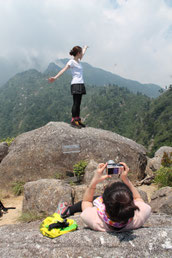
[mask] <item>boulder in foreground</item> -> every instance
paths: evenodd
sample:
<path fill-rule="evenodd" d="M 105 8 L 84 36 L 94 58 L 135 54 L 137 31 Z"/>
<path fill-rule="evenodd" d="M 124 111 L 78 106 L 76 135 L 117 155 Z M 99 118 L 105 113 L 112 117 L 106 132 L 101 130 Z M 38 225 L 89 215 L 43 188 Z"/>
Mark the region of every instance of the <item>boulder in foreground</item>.
<path fill-rule="evenodd" d="M 79 216 L 70 217 L 76 220 L 79 226 L 78 230 L 53 239 L 42 236 L 39 230 L 40 221 L 29 223 L 23 223 L 16 225 L 0 226 L 0 257 L 5 258 L 14 257 L 21 258 L 26 257 L 31 258 L 35 257 L 46 258 L 46 257 L 61 258 L 71 257 L 72 258 L 81 257 L 85 258 L 90 257 L 100 257 L 104 258 L 119 257 L 127 258 L 129 257 L 136 258 L 140 257 L 145 258 L 149 257 L 154 258 L 167 258 L 172 257 L 172 216 L 160 215 L 153 214 L 148 220 L 144 226 L 144 227 L 137 230 L 120 233 L 114 233 L 98 232 L 85 228 Z"/>
<path fill-rule="evenodd" d="M 42 179 L 40 180 L 26 183 L 24 187 L 24 191 L 23 208 L 22 207 L 23 212 L 33 212 L 39 214 L 43 213 L 46 214 L 50 214 L 54 213 L 58 205 L 59 201 L 65 201 L 67 200 L 69 204 L 72 204 L 72 190 L 70 186 L 66 184 L 59 180 L 51 179 Z"/>
<path fill-rule="evenodd" d="M 172 187 L 163 187 L 157 191 L 152 195 L 150 204 L 152 208 L 152 211 L 156 213 L 165 213 L 169 215 L 172 215 Z"/>

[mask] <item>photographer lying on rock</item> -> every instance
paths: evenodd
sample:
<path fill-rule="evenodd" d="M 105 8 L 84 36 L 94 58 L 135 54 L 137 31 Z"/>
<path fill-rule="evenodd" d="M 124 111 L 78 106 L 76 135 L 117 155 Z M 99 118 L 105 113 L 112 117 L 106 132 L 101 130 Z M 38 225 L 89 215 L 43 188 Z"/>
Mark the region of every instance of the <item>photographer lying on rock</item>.
<path fill-rule="evenodd" d="M 127 177 L 129 170 L 128 166 L 124 163 L 120 162 L 121 165 L 120 170 L 120 177 L 123 182 L 115 182 L 109 185 L 107 185 L 102 196 L 94 197 L 94 193 L 96 188 L 96 185 L 106 179 L 111 177 L 111 175 L 104 175 L 103 173 L 107 166 L 107 162 L 106 164 L 101 163 L 98 167 L 91 182 L 86 190 L 83 199 L 84 200 L 77 203 L 72 206 L 64 206 L 67 204 L 63 203 L 59 204 L 58 210 L 56 212 L 60 213 L 63 218 L 65 218 L 72 215 L 76 212 L 82 212 L 81 217 L 84 223 L 90 228 L 97 231 L 105 231 L 112 232 L 116 231 L 121 232 L 126 230 L 130 230 L 138 228 L 142 226 L 149 217 L 151 212 L 151 207 L 143 201 L 139 193 Z"/>

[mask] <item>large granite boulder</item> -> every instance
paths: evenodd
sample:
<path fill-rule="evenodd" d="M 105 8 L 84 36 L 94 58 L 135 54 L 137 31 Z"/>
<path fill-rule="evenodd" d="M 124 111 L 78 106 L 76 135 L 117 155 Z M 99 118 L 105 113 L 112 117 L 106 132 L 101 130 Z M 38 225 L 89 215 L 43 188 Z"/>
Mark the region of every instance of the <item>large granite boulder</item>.
<path fill-rule="evenodd" d="M 0 142 L 0 163 L 2 161 L 4 157 L 8 154 L 8 144 L 6 142 L 2 142 L 1 144 Z"/>
<path fill-rule="evenodd" d="M 12 257 L 17 258 L 21 258 L 25 257 L 29 258 L 38 257 L 42 258 L 51 257 L 55 258 L 57 257 L 64 258 L 68 257 L 72 258 L 83 257 L 81 258 L 96 257 L 103 258 L 120 257 L 127 258 L 129 257 L 136 258 L 140 257 L 145 258 L 149 257 L 154 258 L 167 258 L 172 257 L 172 216 L 153 214 L 144 225 L 144 227 L 137 230 L 120 233 L 114 233 L 98 232 L 85 228 L 79 216 L 70 217 L 76 220 L 79 226 L 79 230 L 65 234 L 59 237 L 52 239 L 42 236 L 39 230 L 40 221 L 28 223 L 29 224 L 24 223 L 16 225 L 0 226 L 0 258 L 7 258 Z"/>
<path fill-rule="evenodd" d="M 24 195 L 22 211 L 25 212 L 33 212 L 39 214 L 43 213 L 47 214 L 51 215 L 50 214 L 54 213 L 58 205 L 59 201 L 68 201 L 69 204 L 72 204 L 72 190 L 70 186 L 66 184 L 59 180 L 51 179 L 42 179 L 40 180 L 26 183 L 24 186 Z"/>
<path fill-rule="evenodd" d="M 155 171 L 159 169 L 160 169 L 161 165 L 161 161 L 165 151 L 170 157 L 170 153 L 172 153 L 172 147 L 167 146 L 163 146 L 159 148 L 155 153 L 154 157 L 150 159 L 148 159 L 148 161 L 146 169 L 146 174 L 151 175 L 149 176 L 153 176 Z"/>
<path fill-rule="evenodd" d="M 131 140 L 112 132 L 88 127 L 80 130 L 72 127 L 70 125 L 63 122 L 49 122 L 47 125 L 35 130 L 23 134 L 19 136 L 14 140 L 9 149 L 9 153 L 3 160 L 0 165 L 0 188 L 9 187 L 13 181 L 21 181 L 26 182 L 40 179 L 53 177 L 55 173 L 64 173 L 72 170 L 74 164 L 81 160 L 89 160 L 93 159 L 97 162 L 105 162 L 110 159 L 114 159 L 116 162 L 123 161 L 129 165 L 131 172 L 130 174 L 133 179 L 144 179 L 147 160 L 146 155 L 146 151 L 144 147 Z M 72 145 L 76 145 L 76 144 L 80 146 L 80 152 L 64 153 L 64 146 Z"/>
<path fill-rule="evenodd" d="M 159 213 L 165 213 L 169 215 L 172 215 L 172 187 L 163 187 L 157 191 L 152 195 L 150 205 L 152 208 L 152 212 Z"/>

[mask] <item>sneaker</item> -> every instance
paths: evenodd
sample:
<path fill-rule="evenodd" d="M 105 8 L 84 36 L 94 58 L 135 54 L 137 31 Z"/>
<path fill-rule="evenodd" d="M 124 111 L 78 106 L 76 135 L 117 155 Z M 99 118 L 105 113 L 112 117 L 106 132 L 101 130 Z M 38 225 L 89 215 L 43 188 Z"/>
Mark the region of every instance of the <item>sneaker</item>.
<path fill-rule="evenodd" d="M 86 125 L 81 122 L 81 119 L 79 119 L 78 122 L 81 127 L 86 127 Z"/>
<path fill-rule="evenodd" d="M 67 203 L 68 202 L 60 202 L 58 205 L 57 210 L 55 212 L 59 214 L 61 214 L 59 215 L 63 218 L 69 217 L 71 215 L 70 212 L 69 206 L 70 207 Z"/>
<path fill-rule="evenodd" d="M 74 120 L 72 121 L 71 122 L 71 126 L 77 128 L 81 129 L 81 126 L 78 121 Z"/>

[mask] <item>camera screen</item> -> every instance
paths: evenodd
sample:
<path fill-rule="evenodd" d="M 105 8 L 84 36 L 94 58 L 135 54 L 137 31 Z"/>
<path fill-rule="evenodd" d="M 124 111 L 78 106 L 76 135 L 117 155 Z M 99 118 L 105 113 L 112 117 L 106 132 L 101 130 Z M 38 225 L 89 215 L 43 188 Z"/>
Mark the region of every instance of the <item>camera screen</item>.
<path fill-rule="evenodd" d="M 118 174 L 119 172 L 119 168 L 108 168 L 108 175 Z"/>

